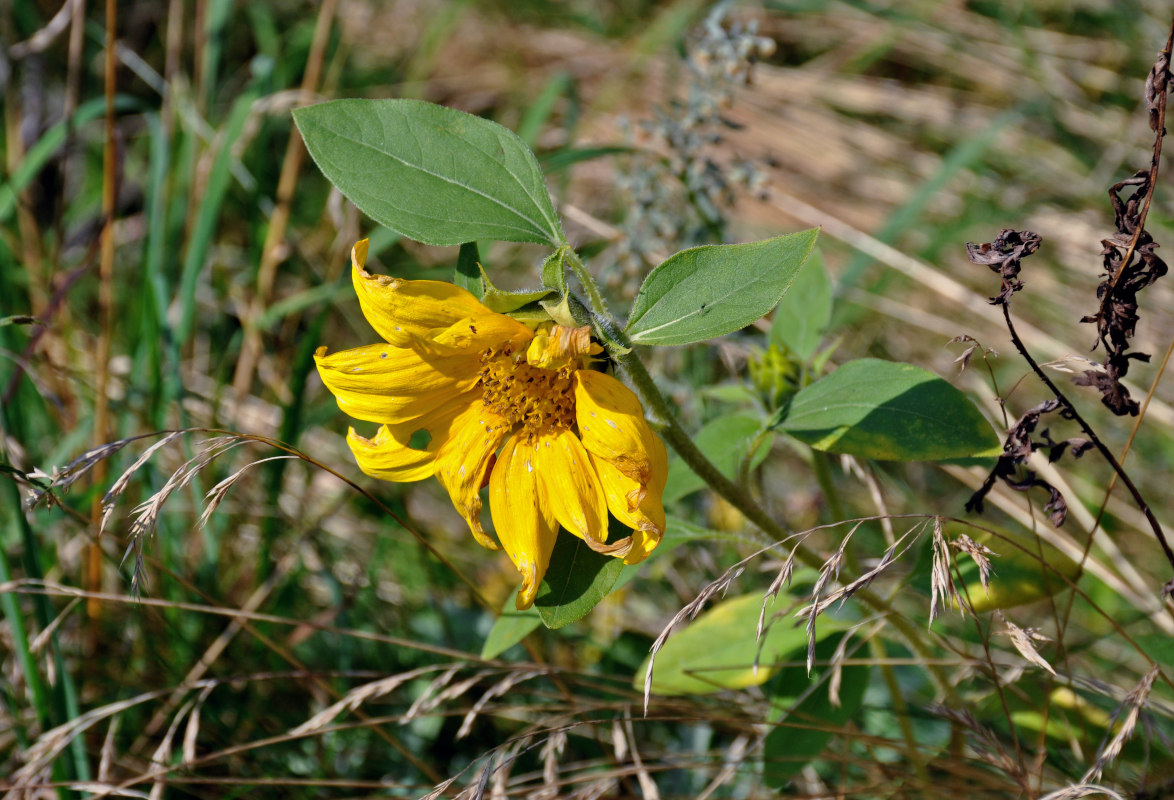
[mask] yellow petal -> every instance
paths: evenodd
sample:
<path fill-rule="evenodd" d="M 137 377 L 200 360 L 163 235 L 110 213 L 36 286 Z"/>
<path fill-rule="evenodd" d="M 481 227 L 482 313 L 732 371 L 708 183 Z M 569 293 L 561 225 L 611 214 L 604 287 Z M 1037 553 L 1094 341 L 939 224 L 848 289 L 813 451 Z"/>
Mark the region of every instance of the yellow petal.
<path fill-rule="evenodd" d="M 497 550 L 498 546 L 484 531 L 480 521 L 482 506 L 480 492 L 495 452 L 509 431 L 509 426 L 503 418 L 486 408 L 479 397 L 451 423 L 446 441 L 437 453 L 434 474 L 450 496 L 457 510 L 467 522 L 476 541 L 487 548 Z"/>
<path fill-rule="evenodd" d="M 325 347 L 319 348 L 315 355 L 318 371 L 325 385 L 335 396 L 341 409 L 352 417 L 380 423 L 398 423 L 417 417 L 454 396 L 471 388 L 477 382 L 480 363 L 477 355 L 459 351 L 453 355 L 424 354 L 413 348 L 379 344 L 328 354 Z"/>
<path fill-rule="evenodd" d="M 582 442 L 589 452 L 608 461 L 620 471 L 643 486 L 647 486 L 651 479 L 650 451 L 654 441 L 659 441 L 644 419 L 642 406 L 634 393 L 613 377 L 589 369 L 576 372 L 575 390 L 576 416 Z"/>
<path fill-rule="evenodd" d="M 407 444 L 396 439 L 386 426 L 381 426 L 374 438 L 369 439 L 358 434 L 353 428 L 349 429 L 347 441 L 361 470 L 369 476 L 388 481 L 405 482 L 417 481 L 430 477 L 434 471 L 435 452 L 410 448 Z"/>
<path fill-rule="evenodd" d="M 534 334 L 531 330 L 512 318 L 501 314 L 490 313 L 480 316 L 463 318 L 447 328 L 431 331 L 428 336 L 414 337 L 411 347 L 420 351 L 451 355 L 463 351 L 480 353 L 487 349 L 501 344 L 510 339 L 520 342 L 528 341 Z"/>
<path fill-rule="evenodd" d="M 493 313 L 479 302 L 471 293 L 450 283 L 424 280 L 412 281 L 371 274 L 364 270 L 369 240 L 364 239 L 356 243 L 352 250 L 352 279 L 364 316 L 380 336 L 390 343 L 402 346 L 407 343 L 412 335 L 424 335 L 432 329 L 445 328 L 465 318 Z"/>
<path fill-rule="evenodd" d="M 516 608 L 523 610 L 531 606 L 542 578 L 547 568 L 557 532 L 557 523 L 544 500 L 535 470 L 535 454 L 533 446 L 519 442 L 519 436 L 508 437 L 492 470 L 489 487 L 491 515 L 501 544 L 522 575 L 522 582 L 516 601 Z"/>
<path fill-rule="evenodd" d="M 651 462 L 650 484 L 643 486 L 623 473 L 613 464 L 598 456 L 591 455 L 591 459 L 605 494 L 609 511 L 620 522 L 633 529 L 631 549 L 623 556 L 625 564 L 633 564 L 643 560 L 659 543 L 663 535 L 666 523 L 662 500 L 663 491 L 667 477 L 667 453 L 659 438 L 654 436 L 650 450 Z"/>
<path fill-rule="evenodd" d="M 606 542 L 608 533 L 607 507 L 603 489 L 591 464 L 589 455 L 578 438 L 569 429 L 554 433 L 548 433 L 538 436 L 535 441 L 536 471 L 546 499 L 556 520 L 564 528 L 598 550 Z"/>
<path fill-rule="evenodd" d="M 405 482 L 420 480 L 431 476 L 434 471 L 434 461 L 449 438 L 449 431 L 458 415 L 479 399 L 479 393 L 474 391 L 449 397 L 420 416 L 402 423 L 382 426 L 373 439 L 367 439 L 350 428 L 347 438 L 360 468 L 366 474 L 383 480 Z M 410 442 L 414 434 L 425 430 L 430 438 L 423 448 L 411 448 Z"/>

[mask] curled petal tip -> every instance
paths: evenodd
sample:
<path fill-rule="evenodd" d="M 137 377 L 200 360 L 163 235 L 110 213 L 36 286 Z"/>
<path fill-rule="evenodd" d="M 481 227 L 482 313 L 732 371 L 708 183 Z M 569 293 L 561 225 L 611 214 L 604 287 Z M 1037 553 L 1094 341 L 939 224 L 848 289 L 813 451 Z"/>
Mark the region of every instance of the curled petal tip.
<path fill-rule="evenodd" d="M 647 487 L 646 483 L 640 483 L 637 487 L 626 493 L 625 498 L 628 504 L 628 511 L 635 512 L 647 494 Z"/>
<path fill-rule="evenodd" d="M 613 543 L 607 543 L 599 540 L 593 537 L 588 537 L 584 539 L 589 548 L 593 551 L 601 554 L 616 557 L 625 557 L 631 549 L 633 544 L 632 537 L 630 536 L 617 541 Z"/>
<path fill-rule="evenodd" d="M 515 602 L 516 610 L 523 611 L 528 609 L 532 606 L 536 596 L 539 583 L 539 578 L 534 563 L 522 563 L 517 565 L 522 575 L 522 584 L 519 589 Z"/>
<path fill-rule="evenodd" d="M 353 245 L 351 255 L 353 265 L 358 269 L 362 269 L 365 264 L 368 252 L 369 239 L 364 238 L 358 241 Z"/>
<path fill-rule="evenodd" d="M 501 549 L 500 545 L 489 536 L 484 530 L 476 516 L 470 516 L 468 519 L 471 533 L 478 544 L 490 550 L 496 551 Z M 481 509 L 477 509 L 478 513 Z"/>

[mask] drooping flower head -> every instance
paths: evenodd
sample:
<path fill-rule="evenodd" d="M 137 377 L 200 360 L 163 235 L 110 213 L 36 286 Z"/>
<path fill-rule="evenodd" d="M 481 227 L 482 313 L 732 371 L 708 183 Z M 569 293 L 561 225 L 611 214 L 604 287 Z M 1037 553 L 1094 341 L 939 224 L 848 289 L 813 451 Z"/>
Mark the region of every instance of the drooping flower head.
<path fill-rule="evenodd" d="M 638 398 L 615 378 L 591 368 L 602 348 L 591 341 L 589 327 L 573 328 L 547 323 L 534 328 L 484 307 L 470 292 L 446 282 L 401 280 L 366 273 L 367 240 L 352 249 L 352 277 L 363 313 L 385 342 L 330 354 L 320 347 L 315 356 L 320 375 L 347 415 L 382 425 L 370 440 L 351 429 L 347 438 L 360 468 L 371 477 L 400 482 L 437 477 L 479 543 L 494 550 L 499 547 L 481 526 L 481 489 L 488 484 L 490 512 L 499 541 L 523 577 L 516 603 L 519 609 L 530 607 L 549 562 L 560 525 L 595 550 L 637 564 L 659 544 L 666 523 L 661 498 L 667 475 L 667 455 L 663 444 L 647 425 Z M 619 541 L 608 542 L 608 512 L 633 532 Z"/>

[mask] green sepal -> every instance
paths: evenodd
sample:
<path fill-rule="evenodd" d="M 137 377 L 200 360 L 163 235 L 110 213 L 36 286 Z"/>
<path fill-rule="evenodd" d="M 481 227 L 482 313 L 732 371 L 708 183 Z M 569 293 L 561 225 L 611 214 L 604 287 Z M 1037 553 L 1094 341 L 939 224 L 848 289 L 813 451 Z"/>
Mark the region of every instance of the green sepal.
<path fill-rule="evenodd" d="M 508 312 L 508 316 L 526 325 L 533 327 L 552 321 L 552 317 L 540 302 L 533 302 L 516 309 Z"/>
<path fill-rule="evenodd" d="M 479 265 L 484 292 L 480 299 L 481 303 L 492 311 L 517 317 L 516 312 L 528 305 L 536 303 L 552 294 L 552 290 L 548 289 L 513 291 L 501 290 L 493 285 L 483 267 Z"/>
<path fill-rule="evenodd" d="M 545 309 L 556 323 L 568 327 L 580 327 L 592 324 L 591 314 L 589 310 L 575 295 L 569 293 L 560 297 L 550 298 L 539 301 L 541 306 Z"/>
<path fill-rule="evenodd" d="M 544 262 L 541 269 L 541 278 L 543 285 L 563 296 L 568 293 L 566 277 L 566 256 L 571 247 L 564 245 L 555 250 Z"/>

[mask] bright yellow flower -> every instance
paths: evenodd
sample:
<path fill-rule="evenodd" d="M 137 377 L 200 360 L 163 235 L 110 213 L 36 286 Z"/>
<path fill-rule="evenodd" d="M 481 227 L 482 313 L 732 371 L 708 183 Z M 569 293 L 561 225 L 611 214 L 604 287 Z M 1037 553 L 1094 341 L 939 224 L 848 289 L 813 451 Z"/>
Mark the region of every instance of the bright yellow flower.
<path fill-rule="evenodd" d="M 499 541 L 523 576 L 517 608 L 529 608 L 546 570 L 560 524 L 595 550 L 636 564 L 657 547 L 666 521 L 661 499 L 668 471 L 665 446 L 647 425 L 638 398 L 615 378 L 589 368 L 602 348 L 590 341 L 588 329 L 546 324 L 534 330 L 508 316 L 491 311 L 466 290 L 444 282 L 400 280 L 366 273 L 367 240 L 352 249 L 353 281 L 365 317 L 386 342 L 328 355 L 324 346 L 315 355 L 320 375 L 346 414 L 382 425 L 372 440 L 350 430 L 347 438 L 360 468 L 368 475 L 390 481 L 414 481 L 436 476 L 481 545 L 498 549 L 480 525 L 481 489 L 488 483 L 490 512 Z M 634 532 L 620 541 L 608 543 L 608 512 Z M 427 431 L 428 442 L 412 448 L 413 434 Z"/>

